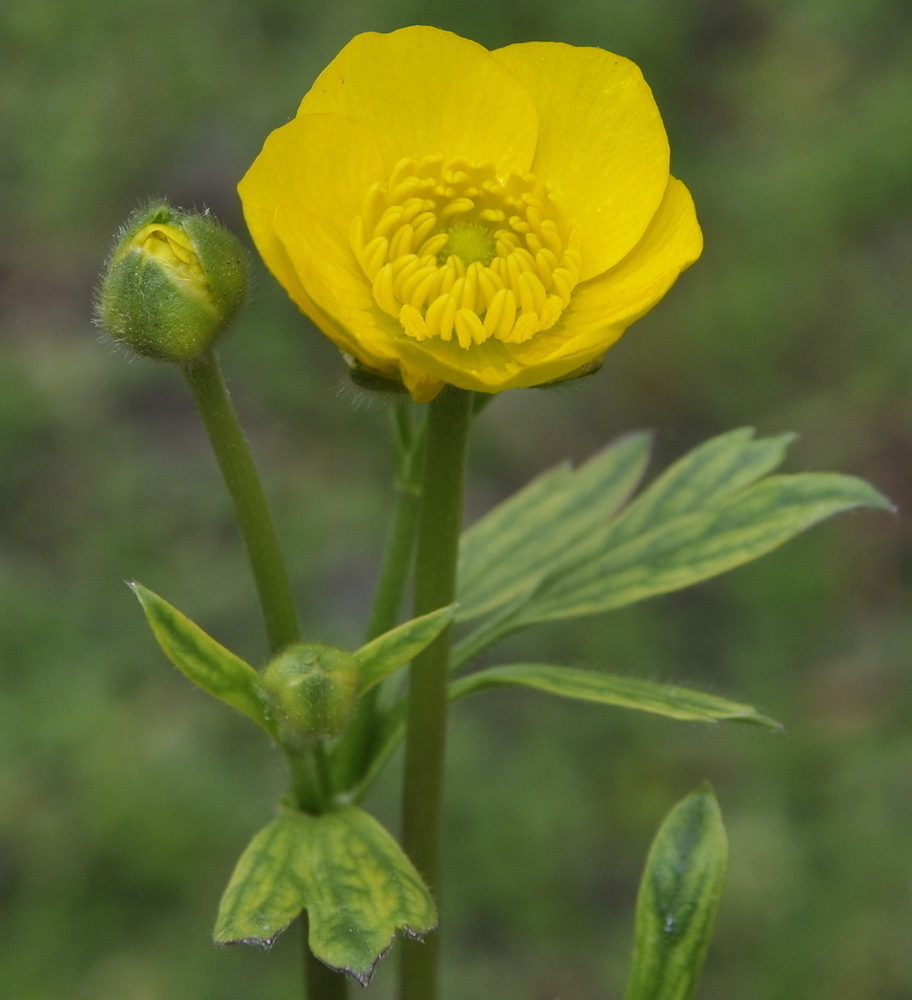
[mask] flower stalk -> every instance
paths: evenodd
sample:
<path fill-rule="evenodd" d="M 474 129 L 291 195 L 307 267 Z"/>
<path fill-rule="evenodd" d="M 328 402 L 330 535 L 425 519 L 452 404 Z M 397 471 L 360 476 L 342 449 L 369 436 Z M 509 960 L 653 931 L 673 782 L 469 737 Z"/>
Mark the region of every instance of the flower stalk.
<path fill-rule="evenodd" d="M 468 437 L 471 417 L 472 393 L 448 387 L 429 406 L 421 508 L 418 526 L 415 577 L 415 615 L 422 615 L 453 602 L 455 595 Z M 451 626 L 417 657 L 411 666 L 403 795 L 403 849 L 426 881 L 439 906 L 441 875 L 441 841 L 448 671 L 451 645 Z M 434 1000 L 438 992 L 440 930 L 419 942 L 403 941 L 400 1000 Z"/>
<path fill-rule="evenodd" d="M 281 552 L 270 509 L 245 437 L 232 404 L 216 356 L 210 351 L 199 360 L 182 366 L 184 376 L 206 429 L 219 466 L 235 508 L 255 580 L 271 652 L 275 654 L 300 638 L 300 630 L 289 578 Z"/>

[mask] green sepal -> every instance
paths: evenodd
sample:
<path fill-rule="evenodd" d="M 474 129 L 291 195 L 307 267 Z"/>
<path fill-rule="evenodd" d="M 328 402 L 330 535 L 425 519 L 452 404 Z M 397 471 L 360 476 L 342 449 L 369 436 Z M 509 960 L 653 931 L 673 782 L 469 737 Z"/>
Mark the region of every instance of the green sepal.
<path fill-rule="evenodd" d="M 426 886 L 393 837 L 372 816 L 357 807 L 349 806 L 318 816 L 290 811 L 257 833 L 241 857 L 221 900 L 214 936 L 218 944 L 249 944 L 267 948 L 303 910 L 307 911 L 310 949 L 319 960 L 339 971 L 348 973 L 366 987 L 376 966 L 390 948 L 398 931 L 417 938 L 436 928 L 437 910 Z"/>
<path fill-rule="evenodd" d="M 677 720 L 708 722 L 730 721 L 750 723 L 777 729 L 782 725 L 751 706 L 690 689 L 626 676 L 544 664 L 518 664 L 490 668 L 475 672 L 451 682 L 448 697 L 453 700 L 488 689 L 507 686 L 520 686 L 567 698 L 643 711 Z"/>
<path fill-rule="evenodd" d="M 128 584 L 138 598 L 156 639 L 164 653 L 186 677 L 206 692 L 250 718 L 275 738 L 274 721 L 269 709 L 270 701 L 259 674 L 254 668 L 216 641 L 188 618 L 153 592 L 134 581 Z"/>
<path fill-rule="evenodd" d="M 728 852 L 727 839 L 716 799 L 709 785 L 705 784 L 672 808 L 657 834 L 649 853 L 637 900 L 633 964 L 625 1000 L 689 1000 L 695 990 L 710 942 L 726 873 Z"/>
<path fill-rule="evenodd" d="M 574 564 L 588 547 L 591 536 L 616 513 L 637 486 L 648 464 L 651 436 L 645 433 L 632 433 L 612 443 L 575 471 L 566 462 L 542 474 L 479 520 L 465 532 L 461 544 L 458 598 L 458 620 L 468 620 L 504 607 L 535 590 L 539 583 L 557 568 Z"/>
<path fill-rule="evenodd" d="M 369 690 L 410 661 L 433 641 L 454 618 L 457 606 L 451 605 L 411 620 L 386 632 L 357 650 L 354 655 L 361 667 L 361 693 Z"/>

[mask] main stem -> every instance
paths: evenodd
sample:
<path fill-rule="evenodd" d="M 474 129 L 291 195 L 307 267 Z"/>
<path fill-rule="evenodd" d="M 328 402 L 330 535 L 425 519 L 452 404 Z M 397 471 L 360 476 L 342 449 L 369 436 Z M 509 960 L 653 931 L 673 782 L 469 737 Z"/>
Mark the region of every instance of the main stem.
<path fill-rule="evenodd" d="M 456 590 L 459 536 L 461 528 L 466 458 L 472 394 L 449 386 L 430 404 L 415 569 L 415 616 L 422 615 L 453 602 Z M 446 727 L 447 689 L 452 631 L 448 628 L 414 660 L 410 673 L 403 798 L 403 847 L 428 884 L 439 906 L 440 894 L 442 815 Z M 440 930 L 420 942 L 403 941 L 400 1000 L 435 1000 L 438 994 Z"/>
<path fill-rule="evenodd" d="M 261 606 L 270 649 L 273 655 L 301 638 L 292 589 L 269 506 L 248 445 L 214 354 L 210 352 L 198 361 L 183 366 L 183 373 L 202 420 L 234 506 L 247 550 Z M 344 976 L 329 969 L 314 957 L 307 944 L 306 920 L 302 918 L 305 979 L 308 1000 L 347 1000 L 347 984 Z M 295 797 L 299 808 L 307 809 L 323 799 L 318 777 L 310 778 L 317 762 L 313 760 L 292 761 Z M 302 772 L 308 780 L 297 780 Z"/>

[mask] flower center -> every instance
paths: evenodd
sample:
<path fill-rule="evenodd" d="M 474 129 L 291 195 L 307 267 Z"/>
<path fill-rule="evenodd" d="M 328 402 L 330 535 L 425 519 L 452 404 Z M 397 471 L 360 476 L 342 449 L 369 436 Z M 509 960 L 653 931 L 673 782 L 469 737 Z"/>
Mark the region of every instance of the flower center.
<path fill-rule="evenodd" d="M 454 254 L 460 258 L 467 265 L 478 262 L 486 266 L 490 264 L 496 255 L 496 242 L 493 232 L 483 224 L 477 223 L 457 222 L 446 230 L 448 239 L 442 250 L 437 253 L 437 265 L 445 266 L 449 257 Z"/>
<path fill-rule="evenodd" d="M 576 228 L 565 220 L 544 184 L 530 174 L 499 179 L 493 166 L 434 158 L 400 161 L 387 184 L 375 184 L 366 195 L 361 215 L 353 221 L 351 244 L 380 309 L 397 319 L 407 335 L 419 341 L 434 337 L 468 348 L 494 338 L 505 343 L 521 343 L 556 324 L 579 279 L 580 261 Z"/>

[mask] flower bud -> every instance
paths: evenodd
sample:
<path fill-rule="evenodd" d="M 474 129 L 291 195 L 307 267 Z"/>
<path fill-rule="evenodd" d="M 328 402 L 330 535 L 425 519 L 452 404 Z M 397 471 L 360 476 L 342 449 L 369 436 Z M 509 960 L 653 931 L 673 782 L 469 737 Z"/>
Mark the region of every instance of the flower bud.
<path fill-rule="evenodd" d="M 263 674 L 263 682 L 273 699 L 273 704 L 278 716 L 278 740 L 286 747 L 294 751 L 314 738 L 335 736 L 341 732 L 350 720 L 356 707 L 360 690 L 360 665 L 352 654 L 340 649 L 301 643 L 289 647 L 270 662 Z"/>
<path fill-rule="evenodd" d="M 135 212 L 118 235 L 117 242 L 103 272 L 96 303 L 97 323 L 113 338 L 141 355 L 179 363 L 196 361 L 221 337 L 245 300 L 247 284 L 247 257 L 238 239 L 207 213 L 191 213 L 175 209 L 163 201 Z"/>

